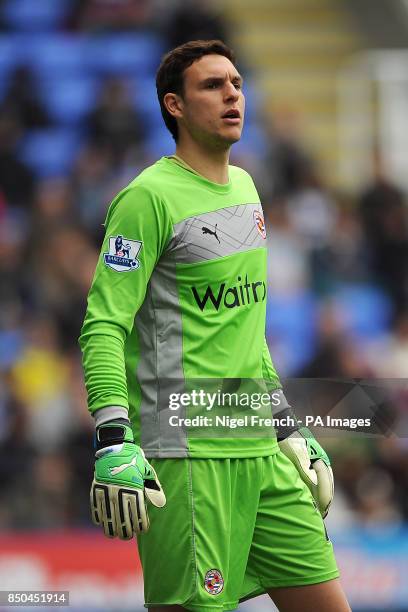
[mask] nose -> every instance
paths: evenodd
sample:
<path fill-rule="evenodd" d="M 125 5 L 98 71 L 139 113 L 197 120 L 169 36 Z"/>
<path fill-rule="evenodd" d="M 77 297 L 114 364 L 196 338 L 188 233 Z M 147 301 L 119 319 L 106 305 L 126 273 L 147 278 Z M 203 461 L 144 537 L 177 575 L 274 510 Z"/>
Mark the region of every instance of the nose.
<path fill-rule="evenodd" d="M 224 96 L 226 101 L 237 101 L 239 97 L 239 90 L 236 89 L 235 85 L 231 82 L 227 82 L 225 90 L 225 96 Z"/>

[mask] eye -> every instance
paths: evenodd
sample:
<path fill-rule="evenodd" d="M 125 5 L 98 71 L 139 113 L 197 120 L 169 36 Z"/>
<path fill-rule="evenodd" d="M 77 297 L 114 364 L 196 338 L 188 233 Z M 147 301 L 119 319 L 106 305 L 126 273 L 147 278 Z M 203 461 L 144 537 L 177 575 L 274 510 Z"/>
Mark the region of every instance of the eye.
<path fill-rule="evenodd" d="M 233 83 L 235 88 L 235 89 L 240 90 L 242 90 L 242 83 L 239 81 L 237 81 Z"/>

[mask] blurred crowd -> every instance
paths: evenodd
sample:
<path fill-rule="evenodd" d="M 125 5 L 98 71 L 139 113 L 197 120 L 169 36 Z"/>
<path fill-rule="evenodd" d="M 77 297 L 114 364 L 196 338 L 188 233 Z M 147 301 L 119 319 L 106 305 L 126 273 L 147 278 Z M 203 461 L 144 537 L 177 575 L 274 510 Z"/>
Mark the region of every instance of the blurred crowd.
<path fill-rule="evenodd" d="M 157 130 L 146 119 L 146 106 L 159 105 L 142 87 L 135 92 L 131 76 L 112 71 L 95 74 L 96 92 L 92 105 L 66 124 L 48 103 L 48 84 L 27 60 L 12 66 L 0 84 L 0 483 L 0 529 L 89 526 L 88 493 L 93 467 L 93 422 L 87 411 L 80 356 L 77 342 L 86 306 L 86 299 L 101 244 L 105 214 L 111 198 L 141 170 L 166 151 L 151 135 Z M 288 109 L 271 118 L 260 102 L 255 110 L 248 91 L 251 138 L 233 154 L 233 162 L 251 171 L 259 188 L 268 227 L 269 267 L 267 337 L 276 367 L 282 377 L 403 379 L 408 361 L 408 219 L 406 194 L 389 180 L 377 155 L 373 177 L 362 177 L 361 193 L 351 194 L 328 187 L 311 152 L 304 147 L 297 117 Z M 398 433 L 398 424 L 408 418 L 408 395 L 401 386 L 394 405 L 396 423 L 389 435 L 374 439 L 340 437 L 324 441 L 333 458 L 337 488 L 332 521 L 346 525 L 395 526 L 408 519 L 408 441 Z M 53 35 L 90 36 L 153 34 L 162 52 L 189 38 L 222 38 L 228 42 L 228 27 L 221 14 L 208 2 L 179 2 L 169 3 L 147 0 L 80 0 L 57 3 L 66 8 L 50 27 Z M 61 128 L 78 137 L 69 160 L 57 165 L 58 147 L 38 138 Z M 23 27 L 7 1 L 0 2 L 0 30 L 3 38 Z M 29 13 L 30 1 L 18 1 Z M 46 158 L 41 143 L 52 149 Z M 62 142 L 63 154 L 70 147 Z"/>

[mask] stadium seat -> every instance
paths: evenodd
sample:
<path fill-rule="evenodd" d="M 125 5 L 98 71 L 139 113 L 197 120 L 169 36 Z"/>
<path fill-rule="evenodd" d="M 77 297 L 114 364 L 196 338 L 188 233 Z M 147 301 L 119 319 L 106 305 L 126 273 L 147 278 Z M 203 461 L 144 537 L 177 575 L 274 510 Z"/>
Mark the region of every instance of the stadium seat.
<path fill-rule="evenodd" d="M 11 35 L 2 35 L 0 38 L 0 81 L 6 81 L 13 70 L 25 60 L 25 52 L 24 47 L 21 43 L 21 39 L 19 36 Z"/>
<path fill-rule="evenodd" d="M 162 126 L 150 131 L 147 137 L 145 146 L 147 154 L 153 159 L 159 158 L 165 155 L 173 154 L 175 150 L 175 143 L 163 122 Z"/>
<path fill-rule="evenodd" d="M 0 370 L 4 371 L 9 369 L 19 358 L 24 344 L 23 334 L 21 330 L 9 330 L 0 331 Z"/>
<path fill-rule="evenodd" d="M 20 146 L 20 158 L 31 167 L 38 177 L 61 176 L 70 171 L 78 153 L 81 142 L 80 134 L 71 129 L 56 128 L 52 129 L 35 130 L 28 132 Z"/>
<path fill-rule="evenodd" d="M 255 81 L 255 80 L 248 75 L 244 79 L 243 91 L 245 96 L 245 118 L 247 122 L 254 122 L 259 116 L 259 111 L 262 107 L 262 99 L 261 92 L 259 86 Z"/>
<path fill-rule="evenodd" d="M 87 49 L 87 42 L 86 37 L 63 34 L 48 34 L 46 35 L 27 35 L 23 42 L 26 50 L 27 61 L 40 78 L 55 78 L 61 75 L 82 75 L 86 71 L 84 66 Z"/>
<path fill-rule="evenodd" d="M 316 298 L 308 292 L 301 292 L 296 294 L 279 294 L 270 293 L 268 296 L 266 326 L 267 337 L 273 338 L 274 344 L 280 345 L 285 348 L 282 365 L 285 375 L 290 375 L 299 371 L 311 358 L 316 345 L 317 335 L 317 307 Z"/>
<path fill-rule="evenodd" d="M 361 284 L 354 284 L 352 285 L 345 285 L 339 288 L 334 297 L 334 307 L 338 310 L 341 320 L 346 331 L 363 339 L 374 338 L 386 332 L 389 327 L 392 314 L 392 308 L 390 300 L 380 287 Z"/>
<path fill-rule="evenodd" d="M 2 19 L 9 28 L 15 30 L 29 31 L 38 30 L 36 31 L 52 30 L 58 28 L 67 14 L 71 4 L 69 0 L 6 0 L 2 8 L 1 13 Z"/>
<path fill-rule="evenodd" d="M 139 76 L 154 73 L 159 63 L 162 50 L 162 43 L 155 35 L 144 33 L 136 33 L 134 34 L 108 35 L 102 35 L 88 39 L 88 45 L 86 57 L 83 58 L 90 68 L 102 74 L 111 74 Z"/>
<path fill-rule="evenodd" d="M 157 97 L 155 80 L 155 76 L 148 76 L 131 79 L 129 83 L 130 94 L 136 109 L 143 117 L 146 123 L 148 129 L 161 127 L 163 121 Z"/>
<path fill-rule="evenodd" d="M 80 75 L 78 76 L 71 75 L 66 76 L 62 75 L 43 80 L 42 94 L 41 99 L 52 119 L 58 123 L 64 124 L 68 124 L 80 122 L 94 107 L 99 91 L 99 82 L 93 77 Z"/>

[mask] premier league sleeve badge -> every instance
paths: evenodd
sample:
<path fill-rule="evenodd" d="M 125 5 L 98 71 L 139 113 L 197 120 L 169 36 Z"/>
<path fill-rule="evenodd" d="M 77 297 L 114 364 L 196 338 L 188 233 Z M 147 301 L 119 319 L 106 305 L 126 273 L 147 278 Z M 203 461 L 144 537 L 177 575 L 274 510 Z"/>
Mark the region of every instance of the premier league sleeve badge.
<path fill-rule="evenodd" d="M 126 272 L 133 271 L 139 268 L 140 262 L 138 259 L 138 255 L 142 247 L 143 243 L 142 241 L 128 239 L 121 235 L 109 237 L 109 253 L 105 253 L 103 254 L 105 265 L 118 272 Z"/>

